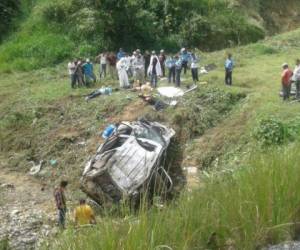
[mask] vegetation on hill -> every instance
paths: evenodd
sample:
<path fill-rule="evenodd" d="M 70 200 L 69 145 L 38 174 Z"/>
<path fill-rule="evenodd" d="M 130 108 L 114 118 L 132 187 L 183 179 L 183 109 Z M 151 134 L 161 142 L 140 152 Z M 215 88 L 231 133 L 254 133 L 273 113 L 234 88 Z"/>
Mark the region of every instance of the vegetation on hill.
<path fill-rule="evenodd" d="M 59 62 L 69 57 L 82 56 L 94 56 L 100 51 L 105 49 L 112 50 L 122 47 L 129 51 L 137 48 L 146 49 L 157 49 L 164 48 L 169 51 L 177 51 L 181 46 L 209 50 L 214 50 L 237 44 L 243 44 L 256 41 L 264 37 L 264 30 L 256 25 L 248 22 L 244 15 L 234 8 L 230 8 L 228 1 L 222 0 L 213 1 L 209 0 L 198 1 L 194 0 L 147 1 L 143 0 L 137 1 L 126 0 L 122 1 L 102 0 L 95 1 L 69 0 L 61 0 L 47 1 L 35 1 L 27 20 L 21 24 L 18 32 L 12 34 L 0 48 L 0 67 L 2 71 L 35 69 Z"/>

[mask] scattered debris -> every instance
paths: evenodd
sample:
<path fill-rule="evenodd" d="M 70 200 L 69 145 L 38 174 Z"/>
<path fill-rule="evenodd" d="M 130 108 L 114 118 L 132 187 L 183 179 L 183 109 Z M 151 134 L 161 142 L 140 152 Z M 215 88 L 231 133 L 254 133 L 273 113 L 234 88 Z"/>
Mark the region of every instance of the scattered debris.
<path fill-rule="evenodd" d="M 81 184 L 82 190 L 88 194 L 93 199 L 100 204 L 107 202 L 112 203 L 118 203 L 124 198 L 128 198 L 133 201 L 138 201 L 143 191 L 148 191 L 152 188 L 156 188 L 158 184 L 167 192 L 171 189 L 173 184 L 171 179 L 163 167 L 165 161 L 166 151 L 169 145 L 171 139 L 175 134 L 174 130 L 166 127 L 160 123 L 143 120 L 132 122 L 123 122 L 118 125 L 111 135 L 98 149 L 96 154 L 86 165 L 81 180 Z"/>
<path fill-rule="evenodd" d="M 35 175 L 40 172 L 41 169 L 43 164 L 44 164 L 44 161 L 42 160 L 38 163 L 40 164 L 35 165 L 35 164 L 32 160 L 31 162 L 33 166 L 30 170 L 29 173 L 29 175 Z"/>
<path fill-rule="evenodd" d="M 111 125 L 107 126 L 102 134 L 102 137 L 105 139 L 109 138 L 116 129 L 116 126 L 113 124 L 109 124 Z"/>
<path fill-rule="evenodd" d="M 51 167 L 52 166 L 56 166 L 58 162 L 56 159 L 51 159 L 50 162 Z"/>

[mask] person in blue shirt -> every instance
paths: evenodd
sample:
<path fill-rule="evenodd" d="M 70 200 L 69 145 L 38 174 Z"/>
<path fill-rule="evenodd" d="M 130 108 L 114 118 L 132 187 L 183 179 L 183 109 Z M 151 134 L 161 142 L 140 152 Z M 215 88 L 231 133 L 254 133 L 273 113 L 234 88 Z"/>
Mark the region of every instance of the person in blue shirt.
<path fill-rule="evenodd" d="M 170 56 L 170 58 L 169 56 L 165 62 L 166 69 L 167 67 L 169 71 L 168 72 L 168 83 L 171 83 L 171 80 L 175 85 L 175 65 L 176 61 L 174 57 L 172 56 Z"/>
<path fill-rule="evenodd" d="M 118 61 L 125 56 L 125 54 L 122 48 L 120 48 L 118 53 L 117 54 L 117 59 Z"/>
<path fill-rule="evenodd" d="M 187 49 L 183 48 L 181 50 L 181 55 L 180 55 L 182 63 L 182 67 L 184 70 L 184 74 L 186 74 L 188 66 L 188 62 L 190 61 L 190 55 L 191 57 L 190 53 L 188 53 Z"/>
<path fill-rule="evenodd" d="M 233 85 L 232 84 L 232 74 L 234 66 L 234 62 L 232 58 L 232 54 L 229 53 L 227 58 L 225 62 L 225 84 L 229 86 Z"/>
<path fill-rule="evenodd" d="M 96 78 L 94 73 L 93 70 L 93 65 L 88 58 L 87 60 L 86 58 L 86 62 L 83 64 L 82 68 L 83 66 L 83 68 L 85 79 L 86 84 L 88 84 L 92 81 L 91 80 L 95 83 L 96 82 Z"/>
<path fill-rule="evenodd" d="M 180 77 L 183 63 L 181 57 L 177 55 L 175 57 L 175 83 L 177 87 L 180 87 L 181 81 Z"/>

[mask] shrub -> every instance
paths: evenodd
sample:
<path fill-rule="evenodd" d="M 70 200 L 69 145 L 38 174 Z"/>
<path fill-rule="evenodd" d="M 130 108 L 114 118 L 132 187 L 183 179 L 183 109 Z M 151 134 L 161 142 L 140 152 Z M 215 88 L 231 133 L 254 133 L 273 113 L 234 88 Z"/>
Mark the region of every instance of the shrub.
<path fill-rule="evenodd" d="M 278 120 L 274 118 L 267 118 L 261 120 L 256 128 L 255 127 L 254 133 L 254 137 L 264 145 L 266 146 L 282 144 L 288 137 L 288 130 L 285 124 Z"/>

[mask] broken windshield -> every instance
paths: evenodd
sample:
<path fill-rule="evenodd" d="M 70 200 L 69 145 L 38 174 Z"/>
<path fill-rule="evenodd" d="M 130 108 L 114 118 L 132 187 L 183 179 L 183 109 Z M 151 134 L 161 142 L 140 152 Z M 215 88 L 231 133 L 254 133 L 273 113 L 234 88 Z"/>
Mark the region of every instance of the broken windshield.
<path fill-rule="evenodd" d="M 141 126 L 136 126 L 134 129 L 134 134 L 137 139 L 147 139 L 152 140 L 157 143 L 158 143 L 163 146 L 166 144 L 164 139 L 157 129 L 154 127 L 152 127 L 143 125 Z"/>

